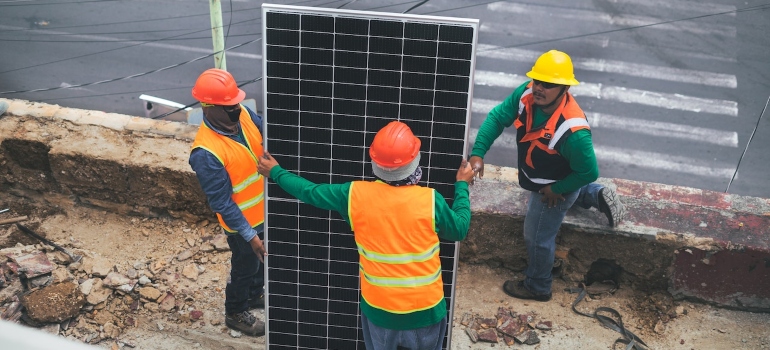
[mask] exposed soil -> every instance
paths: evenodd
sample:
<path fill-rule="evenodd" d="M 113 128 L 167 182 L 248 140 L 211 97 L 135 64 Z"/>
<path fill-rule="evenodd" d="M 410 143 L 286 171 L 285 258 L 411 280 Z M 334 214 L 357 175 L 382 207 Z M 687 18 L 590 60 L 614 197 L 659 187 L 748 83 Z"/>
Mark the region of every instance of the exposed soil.
<path fill-rule="evenodd" d="M 131 269 L 138 275 L 145 273 L 159 292 L 174 294 L 175 301 L 167 311 L 162 302 L 115 291 L 105 302 L 86 307 L 63 328 L 56 330 L 63 336 L 113 349 L 124 348 L 169 350 L 208 349 L 251 349 L 264 347 L 264 337 L 252 338 L 231 333 L 223 324 L 224 287 L 229 269 L 230 252 L 205 248 L 213 242 L 219 228 L 206 220 L 194 223 L 165 218 L 131 217 L 85 207 L 65 205 L 43 209 L 24 204 L 21 200 L 0 196 L 0 209 L 12 208 L 11 212 L 0 214 L 0 219 L 27 214 L 31 219 L 26 225 L 87 259 L 106 259 L 113 272 L 128 274 Z M 521 278 L 521 274 L 505 268 L 478 264 L 461 263 L 458 269 L 452 349 L 526 348 L 551 349 L 608 349 L 620 334 L 603 327 L 594 319 L 574 314 L 570 307 L 576 296 L 563 290 L 573 286 L 557 279 L 554 284 L 554 299 L 546 303 L 515 300 L 503 293 L 501 286 L 505 279 Z M 665 292 L 642 292 L 623 285 L 615 293 L 588 299 L 577 306 L 587 313 L 602 305 L 619 311 L 626 326 L 654 349 L 770 349 L 770 315 L 725 310 L 706 305 L 675 301 Z M 532 316 L 538 321 L 552 321 L 552 330 L 536 330 L 540 344 L 506 346 L 502 339 L 498 344 L 472 343 L 461 322 L 464 315 L 493 319 L 500 307 Z M 37 243 L 22 234 L 12 225 L 0 226 L 0 248 Z M 71 269 L 75 281 L 80 283 L 94 276 L 82 268 Z M 196 267 L 196 273 L 184 268 L 192 264 Z M 192 252 L 189 258 L 179 258 Z M 262 319 L 263 312 L 255 312 Z"/>

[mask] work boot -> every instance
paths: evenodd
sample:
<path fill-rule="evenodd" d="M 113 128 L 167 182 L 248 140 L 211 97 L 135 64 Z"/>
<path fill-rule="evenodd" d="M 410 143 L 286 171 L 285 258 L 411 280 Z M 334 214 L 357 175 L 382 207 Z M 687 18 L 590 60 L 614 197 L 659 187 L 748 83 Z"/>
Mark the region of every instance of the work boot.
<path fill-rule="evenodd" d="M 265 305 L 264 295 L 264 291 L 257 296 L 249 298 L 248 302 L 249 304 L 249 309 L 264 309 Z"/>
<path fill-rule="evenodd" d="M 599 192 L 599 211 L 605 214 L 609 222 L 609 226 L 616 227 L 625 216 L 626 212 L 625 207 L 614 190 L 608 187 L 604 187 Z"/>
<path fill-rule="evenodd" d="M 5 101 L 0 100 L 0 116 L 2 116 L 7 110 L 9 108 L 9 104 Z"/>
<path fill-rule="evenodd" d="M 531 292 L 525 287 L 523 281 L 515 281 L 509 280 L 504 283 L 503 287 L 503 291 L 510 296 L 520 299 L 531 300 L 539 301 L 544 302 L 551 300 L 552 296 L 551 293 L 539 295 Z"/>
<path fill-rule="evenodd" d="M 247 310 L 239 313 L 231 314 L 226 315 L 225 322 L 228 327 L 250 336 L 261 336 L 265 334 L 265 326 L 263 322 L 259 320 Z"/>

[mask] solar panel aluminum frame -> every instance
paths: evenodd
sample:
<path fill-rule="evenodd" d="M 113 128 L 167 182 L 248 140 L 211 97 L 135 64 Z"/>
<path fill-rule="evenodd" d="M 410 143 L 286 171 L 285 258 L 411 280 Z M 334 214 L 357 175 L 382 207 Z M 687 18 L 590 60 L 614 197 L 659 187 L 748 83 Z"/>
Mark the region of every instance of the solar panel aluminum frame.
<path fill-rule="evenodd" d="M 405 23 L 421 23 L 439 25 L 453 25 L 473 28 L 473 36 L 471 43 L 470 69 L 468 76 L 467 100 L 465 104 L 465 117 L 462 154 L 463 160 L 467 155 L 470 120 L 472 112 L 471 106 L 473 93 L 473 78 L 476 60 L 475 55 L 478 34 L 479 20 L 475 19 L 390 13 L 310 7 L 270 4 L 262 4 L 263 31 L 262 50 L 263 54 L 262 67 L 265 77 L 263 81 L 263 108 L 265 149 L 269 149 L 270 140 L 268 124 L 270 120 L 270 108 L 268 108 L 268 78 L 267 37 L 268 33 L 267 18 L 268 13 L 284 13 L 304 15 L 315 15 L 373 20 L 382 20 L 401 21 Z M 455 296 L 457 261 L 459 254 L 458 242 L 454 242 L 454 250 L 450 302 L 448 306 L 446 344 L 446 348 L 451 348 L 452 324 Z M 265 268 L 265 293 L 266 347 L 271 346 L 270 335 L 270 303 L 269 276 L 270 260 L 268 256 Z M 269 226 L 268 214 L 269 194 L 265 183 L 265 244 L 268 251 L 270 251 Z"/>

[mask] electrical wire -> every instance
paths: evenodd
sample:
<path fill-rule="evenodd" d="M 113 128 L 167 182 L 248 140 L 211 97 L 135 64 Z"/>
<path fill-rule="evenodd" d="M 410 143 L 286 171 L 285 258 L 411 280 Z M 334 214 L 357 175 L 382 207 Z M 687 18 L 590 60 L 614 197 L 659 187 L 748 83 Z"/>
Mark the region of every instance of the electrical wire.
<path fill-rule="evenodd" d="M 194 102 L 179 108 L 176 110 L 162 114 L 151 118 L 152 119 L 160 119 L 172 114 L 173 114 L 186 109 L 197 105 L 201 102 L 197 101 Z M 253 79 L 238 85 L 239 88 L 252 83 L 258 81 L 262 80 L 263 77 L 260 77 Z"/>
<path fill-rule="evenodd" d="M 105 2 L 111 2 L 122 1 L 120 0 L 85 0 L 83 1 L 78 1 L 68 2 L 60 1 L 62 2 L 40 3 L 13 3 L 5 5 L 1 4 L 0 3 L 0 7 L 7 7 L 30 6 L 34 6 L 57 5 L 67 5 L 84 3 Z"/>
<path fill-rule="evenodd" d="M 0 93 L 0 95 L 37 92 L 51 91 L 55 90 L 76 88 L 102 84 L 123 80 L 125 80 L 163 71 L 201 60 L 215 55 L 225 51 L 230 50 L 252 43 L 262 40 L 262 38 L 258 38 L 226 49 L 218 51 L 183 62 L 164 67 L 150 71 L 117 78 L 109 79 L 95 82 L 73 85 L 62 87 L 45 88 L 29 90 L 5 91 Z"/>
<path fill-rule="evenodd" d="M 740 157 L 733 175 L 727 185 L 725 192 L 726 193 L 728 192 L 731 184 L 736 176 L 742 160 L 746 154 L 750 144 L 760 124 L 760 122 L 767 108 L 770 103 L 770 95 L 764 107 L 763 108 L 755 126 L 747 142 L 745 149 Z"/>
<path fill-rule="evenodd" d="M 187 35 L 211 30 L 211 28 L 206 28 L 208 29 L 199 30 L 192 32 L 159 39 L 137 43 L 132 45 L 124 46 L 112 49 L 71 57 L 54 61 L 47 62 L 25 67 L 17 68 L 5 71 L 0 71 L 0 74 L 3 74 L 42 66 L 55 63 L 58 63 L 74 59 L 86 57 L 104 53 L 116 51 L 128 48 L 156 42 L 165 40 L 171 38 L 178 38 Z M 255 20 L 260 18 L 251 19 L 241 22 L 246 22 Z"/>
<path fill-rule="evenodd" d="M 430 0 L 424 0 L 419 3 L 406 10 L 403 12 L 401 13 L 405 14 L 421 6 L 429 1 Z"/>
<path fill-rule="evenodd" d="M 337 8 L 337 9 L 341 9 L 341 8 L 353 3 L 357 1 L 358 0 L 352 0 L 348 2 L 343 4 L 338 7 Z"/>
<path fill-rule="evenodd" d="M 0 92 L 0 94 L 35 92 L 47 91 L 93 85 L 122 80 L 145 75 L 163 70 L 168 69 L 190 63 L 215 54 L 215 53 L 200 58 L 166 67 L 154 71 L 136 74 L 131 76 L 106 80 L 98 82 L 65 87 L 61 87 L 42 89 L 26 90 L 20 91 Z M 765 4 L 763 5 L 758 5 L 730 11 L 721 12 L 719 13 L 692 17 L 692 19 L 700 18 L 738 12 L 752 11 L 766 8 L 770 8 L 770 4 Z M 611 31 L 616 31 L 636 29 L 638 28 L 670 23 L 677 21 L 683 21 L 688 19 L 679 19 L 677 20 L 668 21 L 634 27 L 624 28 L 613 30 Z M 608 33 L 606 32 L 600 32 L 598 33 L 592 33 L 575 36 L 568 38 L 587 36 Z M 426 3 L 429 0 L 424 0 L 406 11 L 410 11 Z M 537 43 L 541 43 L 569 39 L 567 38 L 560 38 L 537 42 Z M 492 51 L 499 50 L 511 47 L 512 46 L 506 47 L 497 47 L 483 51 Z M 225 49 L 225 51 L 253 42 L 261 39 L 257 39 L 234 47 L 229 49 Z M 461 8 L 464 8 L 483 5 L 486 3 L 469 6 L 465 6 Z M 448 11 L 456 9 L 447 9 L 449 10 L 434 11 L 432 13 Z M 395 6 L 394 4 L 379 7 L 379 8 Z M 416 2 L 414 1 L 409 1 L 401 4 Z M 129 47 L 136 46 L 141 44 L 126 46 Z M 0 72 L 0 74 L 6 73 L 11 71 L 7 71 L 5 72 Z M 115 49 L 107 51 L 114 51 Z"/>

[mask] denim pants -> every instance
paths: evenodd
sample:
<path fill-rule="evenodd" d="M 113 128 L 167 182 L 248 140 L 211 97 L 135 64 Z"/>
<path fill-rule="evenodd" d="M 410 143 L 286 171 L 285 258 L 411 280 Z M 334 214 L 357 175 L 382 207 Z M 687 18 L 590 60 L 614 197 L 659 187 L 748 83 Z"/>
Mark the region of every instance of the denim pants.
<path fill-rule="evenodd" d="M 524 235 L 528 256 L 528 266 L 525 272 L 526 277 L 524 283 L 528 290 L 534 294 L 541 295 L 551 293 L 552 279 L 551 271 L 553 267 L 557 233 L 567 212 L 574 204 L 586 209 L 593 207 L 598 208 L 599 192 L 604 186 L 594 183 L 590 183 L 573 192 L 562 194 L 565 199 L 556 206 L 549 209 L 548 203 L 541 202 L 544 196 L 536 191 L 530 193 L 527 213 L 524 222 Z"/>
<path fill-rule="evenodd" d="M 443 346 L 443 342 L 447 328 L 447 318 L 446 316 L 439 322 L 433 325 L 417 329 L 401 330 L 393 330 L 377 326 L 371 323 L 365 315 L 361 314 L 362 326 L 366 349 L 369 350 L 393 350 L 405 348 L 411 350 L 441 350 Z"/>
<path fill-rule="evenodd" d="M 252 249 L 249 243 L 239 234 L 227 234 L 227 241 L 232 253 L 230 277 L 225 290 L 225 310 L 227 314 L 239 313 L 248 310 L 249 306 L 248 302 L 250 298 L 259 296 L 263 292 L 264 284 L 264 267 Z M 258 237 L 261 239 L 261 233 Z"/>

